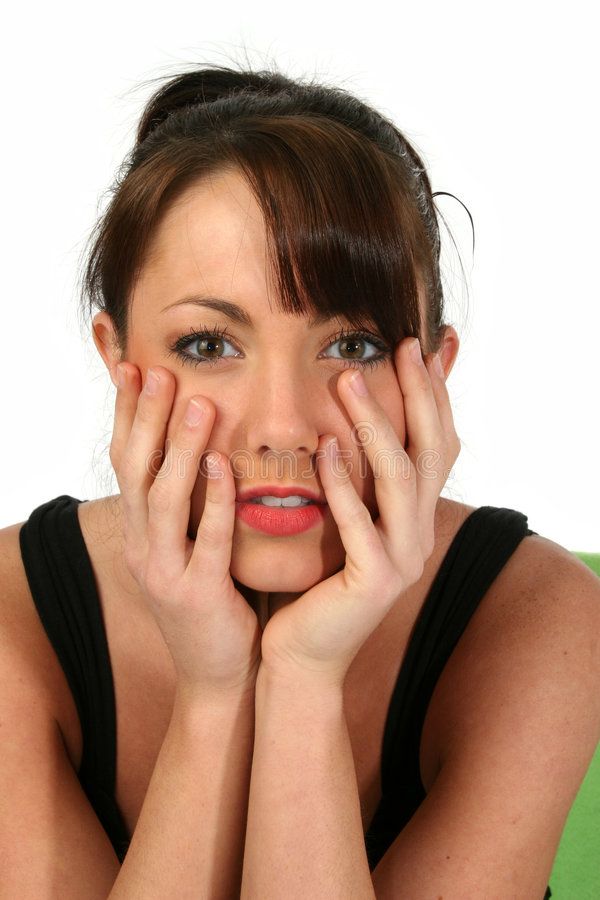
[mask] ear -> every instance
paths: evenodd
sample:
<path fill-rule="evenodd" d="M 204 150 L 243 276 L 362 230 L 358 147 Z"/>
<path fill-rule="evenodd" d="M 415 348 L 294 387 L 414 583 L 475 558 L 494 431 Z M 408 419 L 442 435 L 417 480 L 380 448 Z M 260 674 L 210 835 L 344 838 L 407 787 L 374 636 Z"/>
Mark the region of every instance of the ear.
<path fill-rule="evenodd" d="M 447 380 L 457 358 L 460 342 L 458 335 L 453 326 L 449 325 L 444 328 L 444 335 L 440 346 L 439 353 L 440 358 L 445 375 L 445 380 Z"/>
<path fill-rule="evenodd" d="M 92 329 L 93 339 L 97 349 L 103 360 L 109 372 L 113 385 L 117 386 L 117 379 L 116 366 L 121 360 L 122 356 L 118 346 L 117 336 L 112 319 L 108 313 L 101 311 L 94 316 L 92 320 Z"/>

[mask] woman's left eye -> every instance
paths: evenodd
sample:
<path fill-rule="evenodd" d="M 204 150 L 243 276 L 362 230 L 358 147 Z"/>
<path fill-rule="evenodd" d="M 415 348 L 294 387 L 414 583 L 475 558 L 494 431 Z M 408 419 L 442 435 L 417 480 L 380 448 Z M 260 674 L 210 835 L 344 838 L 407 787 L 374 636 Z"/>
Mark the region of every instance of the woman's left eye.
<path fill-rule="evenodd" d="M 181 336 L 169 349 L 169 353 L 178 356 L 183 363 L 195 365 L 204 364 L 215 365 L 220 359 L 233 358 L 239 354 L 218 355 L 226 343 L 232 346 L 231 341 L 224 339 L 228 329 L 213 328 L 200 331 L 193 329 L 186 335 Z M 340 359 L 355 367 L 374 367 L 390 358 L 392 352 L 381 339 L 369 333 L 363 332 L 341 331 L 327 340 L 327 348 L 340 344 L 342 353 L 363 354 L 365 346 L 369 344 L 377 350 L 365 359 L 357 356 L 343 357 L 321 356 L 321 358 Z M 195 345 L 198 353 L 217 354 L 212 356 L 195 356 L 188 353 L 188 348 Z"/>
<path fill-rule="evenodd" d="M 338 343 L 345 349 L 341 352 L 360 353 L 363 349 L 365 344 L 370 344 L 375 347 L 377 352 L 366 358 L 360 358 L 354 357 L 346 358 L 342 357 L 343 360 L 353 365 L 374 367 L 383 362 L 390 357 L 391 353 L 386 344 L 378 338 L 373 335 L 362 332 L 349 332 L 343 331 L 328 340 L 328 346 L 333 346 Z M 335 357 L 325 357 L 328 358 L 337 358 Z"/>

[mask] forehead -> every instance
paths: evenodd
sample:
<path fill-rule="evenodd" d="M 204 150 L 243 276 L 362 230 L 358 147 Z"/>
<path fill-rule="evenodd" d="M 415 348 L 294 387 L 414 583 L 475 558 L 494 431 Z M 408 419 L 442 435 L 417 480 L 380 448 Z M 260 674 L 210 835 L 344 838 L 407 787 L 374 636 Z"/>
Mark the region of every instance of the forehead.
<path fill-rule="evenodd" d="M 235 281 L 244 281 L 246 287 L 257 281 L 263 288 L 266 276 L 266 237 L 264 221 L 260 207 L 244 177 L 236 171 L 224 171 L 207 176 L 190 187 L 170 205 L 157 227 L 150 244 L 143 268 L 145 280 L 169 284 L 171 290 L 208 287 L 203 282 L 208 280 L 212 289 L 235 289 Z"/>
<path fill-rule="evenodd" d="M 201 293 L 231 299 L 270 317 L 275 307 L 270 300 L 277 290 L 273 271 L 268 257 L 266 228 L 262 211 L 246 179 L 239 169 L 231 167 L 210 174 L 195 182 L 170 204 L 158 224 L 150 242 L 132 298 L 133 307 L 143 305 L 144 311 L 155 313 L 179 298 Z M 425 299 L 423 285 L 419 284 L 421 323 L 424 319 Z"/>

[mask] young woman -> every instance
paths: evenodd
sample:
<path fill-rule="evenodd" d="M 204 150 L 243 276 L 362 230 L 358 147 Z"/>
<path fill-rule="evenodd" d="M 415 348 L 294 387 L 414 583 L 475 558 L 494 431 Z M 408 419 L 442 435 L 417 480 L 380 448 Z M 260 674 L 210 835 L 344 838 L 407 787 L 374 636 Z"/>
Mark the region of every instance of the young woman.
<path fill-rule="evenodd" d="M 292 80 L 280 74 L 209 67 L 173 78 L 150 98 L 112 199 L 94 234 L 83 282 L 93 316 L 93 339 L 118 390 L 110 455 L 121 492 L 89 502 L 61 494 L 0 533 L 4 594 L 0 624 L 0 718 L 3 728 L 0 821 L 3 897 L 228 898 L 550 897 L 547 883 L 565 820 L 600 737 L 600 594 L 596 577 L 566 549 L 529 529 L 525 514 L 508 508 L 467 506 L 439 496 L 460 450 L 445 382 L 459 353 L 459 335 L 444 321 L 438 225 L 430 183 L 422 162 L 402 133 L 379 113 L 343 90 Z"/>

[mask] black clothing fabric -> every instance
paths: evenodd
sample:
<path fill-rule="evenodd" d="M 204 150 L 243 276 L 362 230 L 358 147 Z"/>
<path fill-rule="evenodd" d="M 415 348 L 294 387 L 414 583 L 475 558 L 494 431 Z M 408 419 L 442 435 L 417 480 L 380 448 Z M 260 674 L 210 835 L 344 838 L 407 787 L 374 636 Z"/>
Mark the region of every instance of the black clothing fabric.
<path fill-rule="evenodd" d="M 455 535 L 414 624 L 387 714 L 381 757 L 382 798 L 364 839 L 371 872 L 426 796 L 420 777 L 419 754 L 421 733 L 428 706 L 439 676 L 483 596 L 523 538 L 532 534 L 524 514 L 513 509 L 483 506 L 472 512 Z M 39 616 L 65 673 L 77 707 L 83 735 L 83 754 L 78 778 L 122 863 L 131 839 L 114 797 L 116 769 L 116 716 L 114 686 L 106 634 L 94 573 L 76 513 L 81 500 L 67 495 L 61 495 L 35 508 L 20 530 L 19 539 L 24 568 Z M 552 896 L 548 887 L 544 900 Z"/>
<path fill-rule="evenodd" d="M 130 840 L 123 818 L 114 798 L 116 773 L 116 713 L 114 687 L 105 627 L 93 570 L 77 516 L 77 507 L 81 501 L 68 495 L 62 495 L 37 507 L 22 526 L 19 533 L 21 555 L 32 596 L 42 623 L 67 678 L 78 712 L 83 739 L 83 752 L 78 778 L 89 800 L 112 843 L 120 862 L 124 859 Z"/>

